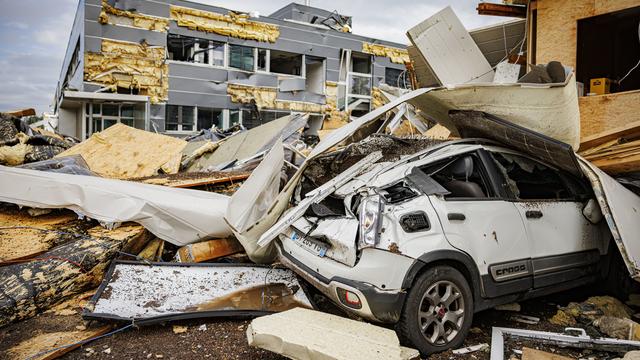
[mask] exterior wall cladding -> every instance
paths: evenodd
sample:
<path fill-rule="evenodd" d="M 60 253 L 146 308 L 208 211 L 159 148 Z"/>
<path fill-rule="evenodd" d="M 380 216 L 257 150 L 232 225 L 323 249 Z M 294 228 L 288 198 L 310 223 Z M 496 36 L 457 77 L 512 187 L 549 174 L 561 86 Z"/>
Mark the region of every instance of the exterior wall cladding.
<path fill-rule="evenodd" d="M 268 17 L 249 18 L 250 21 L 276 25 L 280 34 L 274 42 L 250 40 L 204 31 L 193 30 L 186 26 L 179 26 L 175 19 L 171 19 L 170 8 L 176 6 L 226 15 L 230 13 L 228 9 L 180 0 L 80 0 L 61 73 L 55 102 L 61 125 L 65 122 L 74 121 L 76 136 L 83 138 L 108 126 L 85 119 L 84 114 L 96 113 L 97 105 L 95 98 L 75 103 L 74 120 L 63 119 L 70 110 L 65 110 L 65 95 L 71 91 L 90 93 L 104 93 L 102 86 L 94 81 L 87 81 L 85 64 L 89 53 L 101 53 L 104 41 L 120 41 L 166 48 L 168 71 L 168 98 L 142 105 L 144 128 L 136 118 L 136 127 L 179 135 L 184 135 L 212 124 L 225 128 L 239 122 L 250 127 L 258 124 L 248 122 L 251 104 L 231 98 L 228 88 L 230 84 L 272 89 L 276 91 L 276 100 L 323 105 L 327 103 L 327 83 L 338 83 L 339 98 L 343 98 L 341 111 L 347 103 L 352 115 L 370 110 L 372 89 L 389 78 L 396 78 L 405 69 L 401 61 L 392 62 L 390 57 L 365 54 L 362 46 L 366 43 L 380 45 L 405 52 L 406 45 L 360 36 L 308 23 L 311 18 L 323 19 L 332 15 L 328 11 L 291 3 Z M 167 31 L 148 30 L 131 24 L 115 24 L 99 21 L 104 5 L 130 13 L 169 19 Z M 186 39 L 193 44 L 193 39 L 201 39 L 188 56 L 183 52 L 181 57 L 170 52 L 169 43 Z M 258 105 L 263 123 L 295 109 L 269 109 Z M 244 55 L 237 55 L 238 45 L 249 47 L 254 59 L 251 68 L 238 65 Z M 293 56 L 301 69 L 291 71 L 291 62 L 273 63 L 283 56 Z M 316 118 L 320 124 L 329 112 L 321 111 Z M 219 53 L 213 53 L 212 46 L 223 44 Z M 231 48 L 239 58 L 230 59 Z M 271 66 L 257 62 L 271 60 Z M 350 73 L 341 79 L 341 69 L 344 65 L 342 73 Z M 351 24 L 351 18 L 345 17 L 346 23 Z M 269 115 L 269 110 L 279 110 Z M 213 121 L 205 119 L 213 115 Z M 309 74 L 312 67 L 315 74 Z"/>

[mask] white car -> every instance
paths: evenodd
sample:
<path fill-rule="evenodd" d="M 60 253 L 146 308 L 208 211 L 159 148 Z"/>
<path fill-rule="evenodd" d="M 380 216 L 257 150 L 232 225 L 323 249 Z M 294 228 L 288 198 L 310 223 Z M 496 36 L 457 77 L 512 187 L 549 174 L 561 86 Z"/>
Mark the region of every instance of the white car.
<path fill-rule="evenodd" d="M 509 148 L 485 139 L 464 139 L 435 145 L 394 162 L 371 163 L 339 187 L 323 201 L 307 209 L 304 216 L 291 218 L 291 226 L 279 235 L 278 248 L 281 261 L 350 313 L 375 322 L 394 324 L 401 339 L 426 355 L 460 346 L 470 328 L 474 313 L 498 305 L 568 289 L 592 282 L 605 275 L 615 249 L 611 232 L 598 205 L 593 188 L 570 147 L 529 131 L 520 143 L 512 135 Z M 496 122 L 501 130 L 513 128 Z M 528 151 L 520 151 L 525 143 Z"/>

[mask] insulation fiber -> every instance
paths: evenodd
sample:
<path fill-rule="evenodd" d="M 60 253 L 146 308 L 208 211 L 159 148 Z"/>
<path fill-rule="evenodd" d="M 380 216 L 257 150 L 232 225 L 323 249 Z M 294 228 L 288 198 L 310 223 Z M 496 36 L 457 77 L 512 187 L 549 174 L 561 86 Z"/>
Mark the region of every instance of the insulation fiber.
<path fill-rule="evenodd" d="M 170 18 L 176 21 L 178 26 L 182 26 L 194 30 L 209 32 L 242 39 L 254 40 L 274 43 L 280 35 L 278 26 L 249 20 L 248 14 L 238 14 L 231 12 L 227 15 L 194 9 L 176 6 L 170 6 Z"/>

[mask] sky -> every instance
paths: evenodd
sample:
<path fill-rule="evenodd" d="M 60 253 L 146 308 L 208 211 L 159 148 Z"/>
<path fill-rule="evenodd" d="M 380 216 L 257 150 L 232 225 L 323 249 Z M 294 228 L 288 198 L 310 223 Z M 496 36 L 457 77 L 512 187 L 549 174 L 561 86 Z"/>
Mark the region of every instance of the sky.
<path fill-rule="evenodd" d="M 34 107 L 38 114 L 49 111 L 54 95 L 78 2 L 78 0 L 0 0 L 0 111 Z M 477 15 L 476 8 L 478 0 L 312 0 L 310 5 L 330 10 L 336 10 L 341 14 L 353 16 L 353 33 L 401 43 L 408 43 L 405 33 L 410 28 L 450 4 L 468 30 L 508 20 L 508 18 Z M 256 11 L 262 16 L 268 15 L 292 1 L 290 0 L 199 0 L 198 2 L 219 6 L 240 11 Z"/>

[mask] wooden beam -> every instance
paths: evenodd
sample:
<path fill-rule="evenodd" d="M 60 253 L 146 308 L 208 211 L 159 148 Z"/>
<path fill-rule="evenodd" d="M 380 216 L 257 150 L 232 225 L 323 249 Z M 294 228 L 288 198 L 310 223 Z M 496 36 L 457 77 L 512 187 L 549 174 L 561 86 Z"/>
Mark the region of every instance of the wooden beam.
<path fill-rule="evenodd" d="M 586 150 L 605 143 L 621 138 L 634 139 L 632 138 L 640 137 L 640 121 L 635 121 L 625 125 L 606 131 L 594 134 L 581 139 L 580 151 Z"/>
<path fill-rule="evenodd" d="M 527 6 L 509 5 L 483 2 L 478 4 L 477 10 L 479 15 L 487 15 L 509 17 L 526 18 L 527 10 Z"/>

